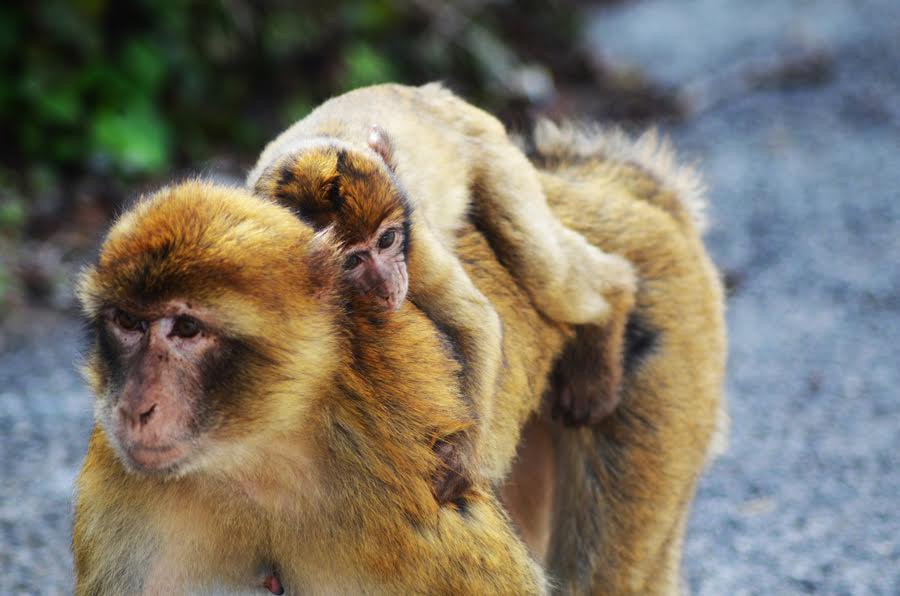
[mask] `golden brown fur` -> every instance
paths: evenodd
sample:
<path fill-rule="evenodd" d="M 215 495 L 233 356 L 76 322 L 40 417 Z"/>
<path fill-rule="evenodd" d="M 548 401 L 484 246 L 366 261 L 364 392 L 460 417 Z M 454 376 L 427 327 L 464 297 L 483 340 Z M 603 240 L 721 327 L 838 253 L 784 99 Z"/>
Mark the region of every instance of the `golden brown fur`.
<path fill-rule="evenodd" d="M 495 411 L 493 397 L 501 362 L 501 330 L 496 313 L 448 250 L 456 244 L 455 234 L 465 226 L 470 209 L 478 225 L 487 228 L 506 265 L 542 312 L 557 321 L 594 324 L 599 346 L 572 365 L 594 373 L 568 376 L 559 401 L 562 416 L 571 424 L 596 423 L 618 404 L 624 324 L 633 301 L 633 277 L 630 265 L 619 257 L 601 252 L 558 222 L 547 206 L 534 169 L 509 139 L 499 120 L 465 102 L 436 83 L 420 87 L 384 85 L 356 90 L 329 100 L 267 145 L 246 183 L 257 192 L 291 207 L 301 218 L 320 228 L 332 224 L 345 244 L 358 243 L 369 237 L 394 208 L 412 209 L 409 279 L 411 299 L 453 338 L 463 362 L 463 392 L 477 419 L 471 433 L 461 437 L 462 467 L 475 479 L 487 473 L 482 452 L 483 430 L 490 426 Z M 367 144 L 373 124 L 385 130 L 391 146 Z M 535 394 L 529 393 L 516 408 L 535 409 Z"/>
<path fill-rule="evenodd" d="M 473 490 L 461 508 L 439 508 L 431 496 L 429 480 L 438 464 L 431 448 L 440 437 L 465 429 L 472 421 L 459 399 L 456 362 L 429 320 L 409 304 L 390 316 L 347 308 L 339 284 L 336 241 L 316 235 L 281 208 L 238 190 L 194 182 L 164 189 L 119 219 L 104 244 L 98 265 L 85 271 L 79 292 L 89 319 L 96 320 L 103 306 L 180 297 L 211 310 L 227 334 L 251 347 L 235 365 L 241 370 L 229 402 L 220 405 L 206 432 L 197 438 L 198 459 L 172 477 L 127 472 L 101 426 L 95 429 L 78 483 L 74 540 L 77 594 L 235 592 L 259 587 L 268 570 L 274 570 L 289 593 L 538 593 L 543 580 L 490 491 Z M 99 345 L 85 367 L 100 404 L 108 398 L 109 374 Z"/>
<path fill-rule="evenodd" d="M 279 163 L 271 175 L 261 178 L 256 184 L 254 190 L 263 196 L 272 198 L 292 210 L 302 219 L 318 230 L 331 226 L 337 239 L 346 245 L 371 236 L 383 221 L 407 217 L 410 207 L 405 204 L 405 197 L 397 195 L 395 182 L 384 166 L 377 161 L 366 159 L 363 154 L 325 146 L 320 149 L 293 154 L 287 163 Z"/>
<path fill-rule="evenodd" d="M 648 135 L 630 144 L 620 133 L 597 130 L 581 132 L 544 123 L 537 128 L 533 155 L 549 202 L 560 219 L 605 250 L 625 255 L 635 266 L 639 280 L 636 307 L 629 323 L 623 398 L 620 407 L 595 429 L 564 430 L 541 414 L 527 425 L 524 439 L 554 444 L 554 459 L 548 464 L 546 454 L 520 456 L 504 490 L 507 501 L 517 499 L 517 485 L 536 475 L 555 474 L 551 523 L 541 520 L 546 503 L 513 510 L 517 523 L 531 528 L 525 535 L 538 555 L 546 554 L 547 571 L 564 594 L 678 594 L 679 571 L 684 528 L 696 481 L 728 420 L 721 399 L 725 357 L 725 341 L 720 282 L 699 238 L 702 197 L 697 178 L 690 170 L 677 167 L 667 148 Z"/>
<path fill-rule="evenodd" d="M 243 585 L 262 568 L 276 566 L 288 591 L 525 593 L 531 567 L 489 489 L 481 486 L 462 511 L 436 507 L 427 490 L 427 477 L 435 464 L 430 444 L 440 433 L 467 423 L 453 380 L 454 363 L 439 332 L 410 304 L 384 320 L 375 335 L 366 334 L 367 317 L 345 317 L 331 299 L 286 281 L 327 271 L 308 232 L 282 220 L 284 212 L 229 190 L 227 203 L 246 207 L 236 219 L 231 208 L 200 209 L 201 220 L 220 212 L 241 242 L 225 242 L 224 255 L 184 254 L 201 269 L 210 261 L 254 255 L 253 266 L 267 273 L 253 290 L 215 293 L 239 330 L 268 329 L 277 335 L 276 345 L 289 347 L 278 366 L 285 378 L 267 374 L 258 387 L 268 397 L 250 425 L 257 435 L 239 435 L 208 460 L 217 464 L 173 482 L 126 475 L 99 430 L 95 432 L 79 482 L 74 546 L 80 593 L 134 591 L 142 571 L 149 568 L 201 586 Z M 720 398 L 725 349 L 720 286 L 691 219 L 680 218 L 672 204 L 631 188 L 648 180 L 621 175 L 622 155 L 582 153 L 571 136 L 547 128 L 538 139 L 536 157 L 545 191 L 558 216 L 605 250 L 620 250 L 636 264 L 641 280 L 636 312 L 630 322 L 623 405 L 596 429 L 564 430 L 535 410 L 554 362 L 577 330 L 546 320 L 531 305 L 529 297 L 494 256 L 483 236 L 471 227 L 461 231 L 456 247 L 470 277 L 503 317 L 504 366 L 495 398 L 496 415 L 484 436 L 486 477 L 498 482 L 509 473 L 523 427 L 526 441 L 503 491 L 515 519 L 561 593 L 664 594 L 677 592 L 681 544 L 687 510 L 722 413 Z M 271 292 L 283 297 L 288 318 L 261 311 L 254 297 L 241 303 L 243 291 Z M 107 246 L 147 215 L 141 207 L 112 231 Z M 160 211 L 159 224 L 178 228 L 187 207 Z M 533 476 L 555 479 L 551 490 L 529 499 Z M 671 189 L 665 170 L 652 176 L 661 189 Z M 122 260 L 112 260 L 119 271 L 141 270 Z M 636 161 L 645 177 L 657 161 Z M 82 293 L 90 310 L 94 293 L 89 282 Z M 295 371 L 313 372 L 301 380 Z"/>

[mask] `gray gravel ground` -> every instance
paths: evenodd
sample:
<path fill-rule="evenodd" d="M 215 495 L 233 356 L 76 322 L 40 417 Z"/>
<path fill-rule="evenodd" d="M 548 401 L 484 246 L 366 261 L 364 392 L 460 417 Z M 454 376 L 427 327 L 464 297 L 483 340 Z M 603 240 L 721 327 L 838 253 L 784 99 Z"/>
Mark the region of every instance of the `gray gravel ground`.
<path fill-rule="evenodd" d="M 733 422 L 731 447 L 702 480 L 688 534 L 685 573 L 693 592 L 703 595 L 758 594 L 900 594 L 900 412 L 897 343 L 900 337 L 900 3 L 895 0 L 821 1 L 660 0 L 628 3 L 617 9 L 596 12 L 590 35 L 611 59 L 682 91 L 698 112 L 682 124 L 666 127 L 684 158 L 698 161 L 710 185 L 712 227 L 708 236 L 713 255 L 734 285 L 728 316 L 731 346 L 728 393 Z M 0 594 L 69 592 L 71 582 L 70 537 L 71 484 L 84 450 L 91 419 L 89 397 L 73 366 L 79 352 L 79 324 L 54 315 L 37 315 L 31 326 L 41 334 L 28 340 L 8 335 L 0 341 Z M 820 84 L 795 86 L 774 77 L 751 79 L 744 74 L 771 67 L 773 57 L 794 52 L 822 57 Z"/>
<path fill-rule="evenodd" d="M 712 228 L 707 239 L 717 262 L 737 286 L 729 302 L 730 362 L 727 388 L 733 422 L 731 448 L 702 481 L 686 545 L 686 576 L 696 594 L 900 594 L 900 372 L 897 347 L 900 333 L 900 2 L 683 0 L 645 2 L 597 15 L 592 34 L 613 60 L 639 66 L 653 78 L 688 91 L 708 86 L 723 99 L 670 131 L 683 158 L 697 158 L 710 186 Z M 773 53 L 822 55 L 826 81 L 818 86 L 792 88 L 787 84 L 740 90 L 740 73 L 770 64 Z"/>

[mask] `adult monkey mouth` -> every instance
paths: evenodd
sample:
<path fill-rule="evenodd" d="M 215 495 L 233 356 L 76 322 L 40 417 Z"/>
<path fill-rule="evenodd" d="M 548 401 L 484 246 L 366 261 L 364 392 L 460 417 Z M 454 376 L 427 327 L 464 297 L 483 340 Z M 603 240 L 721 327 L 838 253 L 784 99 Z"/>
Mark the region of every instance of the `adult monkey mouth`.
<path fill-rule="evenodd" d="M 162 446 L 156 446 L 136 444 L 123 445 L 124 450 L 133 466 L 139 470 L 151 472 L 159 472 L 173 469 L 185 460 L 191 451 L 190 447 L 184 444 L 174 443 Z"/>

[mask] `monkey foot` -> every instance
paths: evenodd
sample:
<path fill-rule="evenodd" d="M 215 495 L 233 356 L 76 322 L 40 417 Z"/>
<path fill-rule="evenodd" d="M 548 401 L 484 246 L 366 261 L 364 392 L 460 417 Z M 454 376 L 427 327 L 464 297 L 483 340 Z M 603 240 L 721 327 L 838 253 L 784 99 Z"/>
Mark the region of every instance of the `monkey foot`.
<path fill-rule="evenodd" d="M 599 424 L 602 420 L 611 414 L 619 404 L 621 397 L 618 384 L 611 387 L 606 383 L 593 383 L 583 378 L 584 383 L 559 383 L 554 392 L 554 397 L 551 414 L 554 419 L 561 420 L 564 425 L 574 427 Z"/>

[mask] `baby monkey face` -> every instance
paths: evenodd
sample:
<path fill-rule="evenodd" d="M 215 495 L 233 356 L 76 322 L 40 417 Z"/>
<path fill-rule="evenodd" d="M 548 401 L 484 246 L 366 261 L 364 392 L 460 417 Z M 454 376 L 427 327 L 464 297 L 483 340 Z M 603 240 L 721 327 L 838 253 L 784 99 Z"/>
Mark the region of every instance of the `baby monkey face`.
<path fill-rule="evenodd" d="M 377 231 L 364 241 L 346 247 L 343 267 L 347 278 L 356 293 L 369 296 L 387 311 L 395 311 L 402 305 L 408 290 L 408 274 L 404 247 L 406 243 L 404 221 L 400 219 L 389 219 L 382 222 Z"/>
<path fill-rule="evenodd" d="M 300 219 L 319 230 L 330 229 L 342 247 L 343 269 L 353 294 L 371 299 L 372 306 L 380 310 L 394 311 L 400 308 L 408 291 L 407 255 L 409 243 L 410 205 L 391 168 L 388 139 L 379 128 L 371 152 L 327 144 L 310 147 L 281 159 L 260 178 L 254 189 L 261 194 L 273 197 L 281 204 L 291 209 Z"/>

